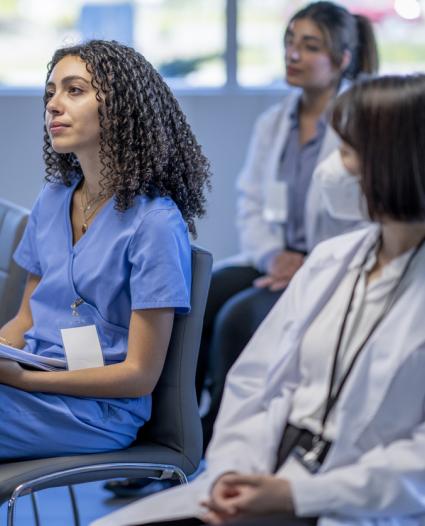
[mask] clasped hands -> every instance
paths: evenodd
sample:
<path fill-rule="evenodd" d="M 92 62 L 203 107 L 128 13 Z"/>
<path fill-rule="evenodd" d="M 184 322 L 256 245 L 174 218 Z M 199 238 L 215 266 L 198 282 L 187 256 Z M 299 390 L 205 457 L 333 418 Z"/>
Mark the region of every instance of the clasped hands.
<path fill-rule="evenodd" d="M 267 266 L 266 275 L 256 279 L 254 282 L 254 286 L 260 288 L 267 288 L 271 291 L 278 291 L 286 288 L 293 276 L 302 265 L 304 261 L 304 255 L 298 252 L 294 252 L 286 250 L 275 255 L 270 261 Z"/>
<path fill-rule="evenodd" d="M 221 524 L 247 516 L 251 516 L 274 513 L 293 513 L 294 509 L 291 489 L 288 481 L 271 475 L 242 475 L 238 473 L 228 473 L 221 476 L 215 483 L 211 492 L 210 498 L 201 503 L 207 510 L 202 520 L 209 524 Z"/>

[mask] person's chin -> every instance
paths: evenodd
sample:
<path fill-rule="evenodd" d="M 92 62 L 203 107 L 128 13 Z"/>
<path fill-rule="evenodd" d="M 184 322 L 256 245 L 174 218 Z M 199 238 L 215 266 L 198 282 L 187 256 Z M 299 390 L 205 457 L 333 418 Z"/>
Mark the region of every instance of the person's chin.
<path fill-rule="evenodd" d="M 51 141 L 51 146 L 55 153 L 62 154 L 66 154 L 73 153 L 73 147 L 72 149 L 69 145 L 63 144 L 61 144 L 60 141 L 53 140 L 55 141 Z"/>
<path fill-rule="evenodd" d="M 285 77 L 285 81 L 289 86 L 298 87 L 304 87 L 304 82 L 300 78 L 295 76 L 288 75 Z"/>

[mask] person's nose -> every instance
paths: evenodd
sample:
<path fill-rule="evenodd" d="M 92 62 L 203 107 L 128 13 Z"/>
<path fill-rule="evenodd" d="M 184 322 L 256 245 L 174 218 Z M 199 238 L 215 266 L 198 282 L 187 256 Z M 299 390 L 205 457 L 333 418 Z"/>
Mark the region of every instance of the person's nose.
<path fill-rule="evenodd" d="M 286 53 L 287 57 L 290 62 L 297 62 L 300 60 L 301 54 L 299 49 L 297 45 L 294 44 L 290 44 L 286 49 Z"/>
<path fill-rule="evenodd" d="M 46 105 L 46 112 L 47 112 L 52 115 L 58 115 L 63 113 L 63 104 L 61 100 L 61 98 L 59 94 L 55 93 L 56 94 L 51 95 Z"/>

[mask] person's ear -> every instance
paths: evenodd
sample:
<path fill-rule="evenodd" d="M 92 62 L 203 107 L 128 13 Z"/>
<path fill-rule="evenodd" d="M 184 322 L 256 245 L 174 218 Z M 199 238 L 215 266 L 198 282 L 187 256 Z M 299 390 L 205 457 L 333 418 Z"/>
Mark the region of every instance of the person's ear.
<path fill-rule="evenodd" d="M 351 63 L 352 59 L 352 53 L 350 50 L 346 49 L 343 54 L 343 55 L 340 68 L 341 70 L 341 72 L 345 72 L 347 70 Z"/>

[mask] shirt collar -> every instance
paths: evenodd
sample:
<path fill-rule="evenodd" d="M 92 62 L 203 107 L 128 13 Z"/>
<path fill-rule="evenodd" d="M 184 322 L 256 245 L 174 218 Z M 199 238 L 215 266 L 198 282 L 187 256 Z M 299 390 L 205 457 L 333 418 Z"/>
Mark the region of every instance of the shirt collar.
<path fill-rule="evenodd" d="M 298 128 L 299 124 L 299 114 L 301 102 L 301 94 L 299 94 L 289 113 L 290 128 L 293 129 Z M 324 131 L 328 123 L 328 117 L 329 111 L 325 110 L 320 116 L 317 122 L 316 130 L 319 134 Z"/>
<path fill-rule="evenodd" d="M 365 237 L 364 241 L 357 252 L 354 256 L 349 264 L 348 270 L 356 269 L 360 267 L 364 262 L 367 254 L 369 253 L 369 260 L 371 252 L 374 252 L 373 247 L 376 247 L 379 242 L 381 231 L 380 224 L 372 223 L 369 229 L 369 234 Z"/>
<path fill-rule="evenodd" d="M 319 253 L 312 263 L 312 267 L 320 267 L 327 266 L 333 262 L 340 262 L 349 257 L 348 269 L 355 268 L 361 265 L 365 258 L 368 251 L 375 245 L 380 234 L 380 225 L 375 223 L 369 223 L 365 227 L 345 235 L 352 237 L 352 242 L 346 243 L 340 243 L 332 247 L 332 251 L 320 251 L 320 243 L 317 249 Z M 331 243 L 331 239 L 322 244 Z"/>
<path fill-rule="evenodd" d="M 299 125 L 299 115 L 300 99 L 301 101 L 300 96 L 299 96 L 296 101 L 291 110 L 289 114 L 290 128 L 293 129 L 298 127 Z"/>

